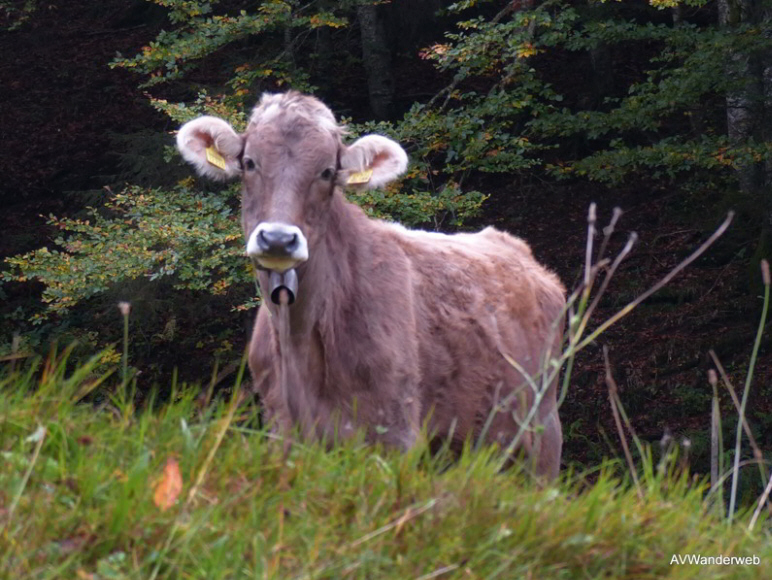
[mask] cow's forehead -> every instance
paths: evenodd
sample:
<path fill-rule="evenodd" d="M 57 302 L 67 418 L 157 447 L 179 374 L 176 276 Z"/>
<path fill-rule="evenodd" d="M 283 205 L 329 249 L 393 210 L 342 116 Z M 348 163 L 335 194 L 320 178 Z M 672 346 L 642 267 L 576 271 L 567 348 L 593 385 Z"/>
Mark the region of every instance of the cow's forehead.
<path fill-rule="evenodd" d="M 270 122 L 263 122 L 253 127 L 247 132 L 243 155 L 258 160 L 262 164 L 264 169 L 273 164 L 300 166 L 308 166 L 308 171 L 315 170 L 318 163 L 334 163 L 337 158 L 340 141 L 338 137 L 303 118 L 283 116 Z"/>
<path fill-rule="evenodd" d="M 264 162 L 275 161 L 284 164 L 288 156 L 293 158 L 296 162 L 305 159 L 312 165 L 328 162 L 336 158 L 344 129 L 336 121 L 331 111 L 320 101 L 312 97 L 291 92 L 283 94 L 265 94 L 258 105 L 253 111 L 246 133 L 245 155 L 251 156 L 256 155 Z"/>
<path fill-rule="evenodd" d="M 260 102 L 254 109 L 250 118 L 248 130 L 264 125 L 283 124 L 303 124 L 316 126 L 338 138 L 342 136 L 343 130 L 338 124 L 329 108 L 316 98 L 295 92 L 280 94 L 264 94 Z"/>

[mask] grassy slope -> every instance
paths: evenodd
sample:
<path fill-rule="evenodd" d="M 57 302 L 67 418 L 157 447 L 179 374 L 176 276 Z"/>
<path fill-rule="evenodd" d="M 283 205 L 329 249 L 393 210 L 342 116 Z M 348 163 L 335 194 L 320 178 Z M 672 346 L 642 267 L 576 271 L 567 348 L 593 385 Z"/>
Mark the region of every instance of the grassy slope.
<path fill-rule="evenodd" d="M 285 461 L 282 442 L 255 428 L 254 409 L 223 402 L 202 407 L 196 400 L 197 389 L 182 389 L 170 403 L 139 411 L 117 396 L 100 405 L 73 403 L 84 391 L 96 387 L 92 364 L 65 378 L 63 363 L 0 380 L 0 578 L 117 578 L 537 578 L 764 578 L 772 561 L 769 522 L 761 522 L 753 533 L 746 532 L 748 515 L 743 513 L 730 528 L 706 507 L 701 490 L 689 487 L 685 477 L 644 475 L 642 499 L 607 466 L 586 483 L 582 476 L 565 475 L 557 486 L 542 489 L 518 473 L 496 474 L 489 450 L 464 454 L 461 460 L 443 469 L 441 458 L 429 459 L 422 448 L 402 455 L 352 442 L 330 451 L 296 444 Z M 154 490 L 170 457 L 178 460 L 184 486 L 176 504 L 164 512 L 154 504 Z M 760 566 L 670 566 L 672 554 L 759 556 Z"/>

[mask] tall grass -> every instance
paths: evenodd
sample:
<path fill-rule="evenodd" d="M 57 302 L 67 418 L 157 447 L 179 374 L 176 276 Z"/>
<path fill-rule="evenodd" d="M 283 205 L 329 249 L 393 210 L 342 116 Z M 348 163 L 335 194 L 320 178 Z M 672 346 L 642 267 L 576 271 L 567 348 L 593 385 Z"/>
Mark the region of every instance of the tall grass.
<path fill-rule="evenodd" d="M 612 260 L 605 255 L 622 212 L 618 207 L 614 209 L 610 222 L 602 231 L 603 235 L 599 249 L 595 252 L 595 240 L 598 233 L 597 226 L 596 204 L 592 203 L 589 208 L 587 222 L 587 235 L 583 276 L 579 284 L 569 295 L 562 313 L 552 324 L 553 337 L 563 333 L 563 327 L 568 326 L 559 352 L 543 352 L 539 371 L 536 376 L 529 375 L 525 369 L 506 352 L 501 352 L 502 356 L 519 372 L 532 392 L 533 404 L 522 419 L 515 417 L 519 427 L 518 431 L 508 444 L 499 463 L 500 468 L 504 466 L 528 433 L 537 438 L 541 427 L 534 421 L 539 406 L 563 373 L 562 384 L 557 400 L 558 408 L 565 401 L 572 374 L 574 361 L 578 353 L 591 344 L 603 338 L 603 334 L 612 326 L 627 316 L 648 298 L 668 284 L 682 271 L 706 252 L 728 230 L 735 213 L 730 212 L 716 230 L 698 247 L 654 284 L 616 312 L 592 328 L 593 315 L 622 263 L 630 254 L 638 238 L 635 232 L 630 233 L 625 244 Z M 629 463 L 631 459 L 617 414 L 624 415 L 610 371 L 607 358 L 606 382 L 610 391 L 610 400 L 625 452 Z M 517 390 L 501 400 L 495 411 L 508 408 L 519 394 Z"/>
<path fill-rule="evenodd" d="M 136 409 L 135 383 L 128 371 L 128 305 L 123 305 L 124 345 L 119 381 L 101 370 L 100 354 L 79 367 L 68 364 L 70 348 L 20 367 L 15 356 L 0 373 L 0 578 L 56 579 L 257 578 L 269 579 L 418 578 L 767 578 L 772 559 L 769 519 L 762 509 L 772 491 L 772 479 L 756 506 L 736 506 L 736 483 L 731 488 L 729 518 L 712 499 L 745 462 L 736 459 L 733 469 L 723 474 L 719 460 L 710 480 L 695 479 L 673 448 L 655 465 L 652 450 L 638 438 L 619 398 L 606 350 L 606 377 L 609 399 L 628 465 L 611 460 L 589 471 L 568 470 L 548 485 L 530 478 L 527 463 L 500 471 L 507 453 L 470 440 L 459 459 L 429 451 L 423 442 L 403 454 L 368 445 L 358 436 L 330 450 L 313 443 L 291 445 L 260 426 L 257 408 L 240 397 L 243 362 L 230 393 L 215 397 L 216 368 L 202 405 L 199 386 L 171 384 L 169 400 L 161 401 L 153 390 Z M 595 207 L 590 210 L 584 279 L 568 301 L 569 334 L 563 352 L 553 359 L 545 357 L 542 377 L 527 377 L 538 402 L 549 382 L 584 348 L 702 253 L 727 228 L 730 217 L 705 244 L 647 292 L 591 331 L 589 320 L 614 273 L 633 246 L 634 236 L 612 261 L 603 257 L 620 212 L 615 213 L 594 259 Z M 764 465 L 743 415 L 769 298 L 769 278 L 766 274 L 764 311 L 742 400 L 738 402 L 738 443 L 745 428 L 759 465 Z M 755 558 L 754 563 L 705 566 L 680 563 L 684 556 Z M 714 372 L 713 428 L 720 424 L 717 379 Z M 637 466 L 629 450 L 625 430 L 631 434 L 638 451 Z M 732 386 L 716 358 L 717 369 L 736 401 Z M 596 294 L 591 293 L 600 272 L 606 272 Z M 523 429 L 536 429 L 526 416 Z M 166 485 L 172 472 L 176 485 Z"/>
<path fill-rule="evenodd" d="M 259 427 L 255 407 L 238 401 L 238 380 L 231 394 L 202 407 L 198 387 L 178 386 L 171 401 L 161 403 L 152 393 L 141 409 L 122 409 L 121 380 L 113 387 L 113 396 L 98 402 L 89 393 L 109 378 L 97 372 L 99 358 L 67 371 L 67 351 L 12 373 L 7 368 L 0 381 L 0 571 L 2 578 L 142 579 L 155 578 L 329 578 L 693 578 L 762 578 L 772 557 L 772 545 L 766 520 L 751 533 L 747 529 L 751 509 L 740 509 L 731 527 L 704 502 L 708 482 L 694 481 L 672 461 L 665 469 L 642 468 L 639 494 L 620 462 L 606 462 L 591 473 L 570 471 L 551 486 L 542 486 L 516 468 L 499 473 L 497 453 L 491 447 L 467 448 L 457 462 L 419 446 L 405 453 L 389 452 L 354 439 L 329 451 L 317 445 L 296 443 L 285 458 L 283 441 Z M 175 505 L 165 511 L 154 502 L 154 492 L 170 457 L 178 463 L 184 486 Z M 763 565 L 703 567 L 671 564 L 672 555 L 757 556 Z"/>

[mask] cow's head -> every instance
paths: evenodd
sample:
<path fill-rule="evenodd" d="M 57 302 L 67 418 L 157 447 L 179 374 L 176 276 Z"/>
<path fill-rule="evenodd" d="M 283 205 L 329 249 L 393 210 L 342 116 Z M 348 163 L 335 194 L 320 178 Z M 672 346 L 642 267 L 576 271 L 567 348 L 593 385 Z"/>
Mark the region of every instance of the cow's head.
<path fill-rule="evenodd" d="M 215 117 L 203 116 L 185 124 L 178 133 L 177 144 L 182 156 L 197 169 L 198 173 L 216 180 L 224 180 L 241 176 L 243 182 L 242 223 L 247 243 L 246 252 L 260 267 L 277 272 L 289 270 L 312 258 L 315 246 L 323 235 L 334 190 L 350 181 L 358 182 L 357 187 L 375 188 L 388 183 L 404 171 L 407 165 L 407 155 L 397 143 L 381 135 L 368 135 L 347 146 L 342 143 L 343 128 L 338 125 L 331 111 L 315 98 L 291 92 L 286 94 L 264 94 L 253 112 L 245 133 L 239 134 L 226 122 Z"/>

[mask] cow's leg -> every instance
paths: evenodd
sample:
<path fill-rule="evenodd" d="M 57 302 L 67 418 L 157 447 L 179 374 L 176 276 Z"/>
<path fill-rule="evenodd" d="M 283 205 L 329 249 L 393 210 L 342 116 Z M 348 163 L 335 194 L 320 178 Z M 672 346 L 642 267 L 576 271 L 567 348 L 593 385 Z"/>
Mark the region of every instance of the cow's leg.
<path fill-rule="evenodd" d="M 562 429 L 557 409 L 553 408 L 542 420 L 540 427 L 534 435 L 532 450 L 536 474 L 553 480 L 559 474 L 563 440 L 562 435 Z"/>
<path fill-rule="evenodd" d="M 288 438 L 292 427 L 291 418 L 282 398 L 278 377 L 278 370 L 275 362 L 277 358 L 275 340 L 271 325 L 270 314 L 262 307 L 258 313 L 250 342 L 248 360 L 254 388 L 259 396 L 263 411 L 263 422 L 269 425 L 272 432 Z"/>
<path fill-rule="evenodd" d="M 521 384 L 514 390 L 491 397 L 488 413 L 493 413 L 492 417 L 485 415 L 485 421 L 489 423 L 486 435 L 486 442 L 498 444 L 504 450 L 518 437 L 520 443 L 509 458 L 508 464 L 516 460 L 517 456 L 525 456 L 535 475 L 553 479 L 559 474 L 562 449 L 562 430 L 556 406 L 554 383 L 542 399 L 540 407 L 526 426 L 524 422 L 533 403 L 534 396 L 529 386 Z"/>
<path fill-rule="evenodd" d="M 376 442 L 405 451 L 413 447 L 419 440 L 421 424 L 420 409 L 420 398 L 417 393 L 417 381 L 411 376 L 408 381 L 402 372 L 391 381 L 383 381 L 378 387 L 378 391 L 361 396 L 356 400 L 356 413 L 353 421 L 348 424 L 366 428 L 368 442 Z"/>
<path fill-rule="evenodd" d="M 415 446 L 419 438 L 420 428 L 417 424 L 408 424 L 397 428 L 391 427 L 389 431 L 380 436 L 379 439 L 389 446 L 395 447 L 405 452 Z"/>
<path fill-rule="evenodd" d="M 389 429 L 379 438 L 386 444 L 404 451 L 411 449 L 419 440 L 421 424 L 420 413 L 420 399 L 417 393 L 417 388 L 411 388 L 403 391 L 389 406 L 392 410 L 392 414 L 388 419 Z"/>

